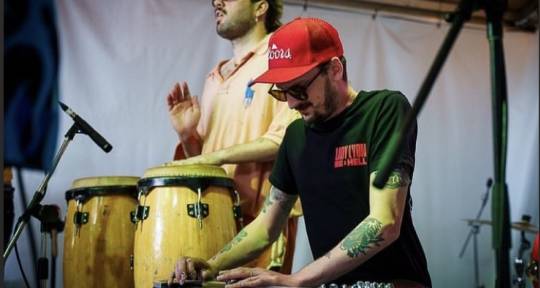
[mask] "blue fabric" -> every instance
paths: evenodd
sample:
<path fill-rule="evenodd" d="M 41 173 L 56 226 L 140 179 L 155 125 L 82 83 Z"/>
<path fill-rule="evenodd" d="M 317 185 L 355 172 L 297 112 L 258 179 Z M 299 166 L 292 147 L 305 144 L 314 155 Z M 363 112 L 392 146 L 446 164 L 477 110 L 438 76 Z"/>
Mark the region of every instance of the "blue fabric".
<path fill-rule="evenodd" d="M 31 1 L 10 0 L 6 2 L 5 16 L 6 32 L 4 56 L 5 61 L 6 81 L 4 116 L 4 132 L 5 141 L 4 149 L 5 165 L 46 170 L 50 167 L 54 156 L 58 131 L 58 94 L 57 96 L 59 56 L 55 22 L 54 4 L 53 0 L 47 0 Z"/>

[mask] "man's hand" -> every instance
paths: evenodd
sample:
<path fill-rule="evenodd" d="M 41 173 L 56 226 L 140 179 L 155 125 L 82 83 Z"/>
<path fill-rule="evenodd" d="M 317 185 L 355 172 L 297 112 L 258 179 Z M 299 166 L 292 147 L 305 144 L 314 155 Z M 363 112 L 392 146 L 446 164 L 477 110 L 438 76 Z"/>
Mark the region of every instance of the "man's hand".
<path fill-rule="evenodd" d="M 215 279 L 217 272 L 212 267 L 209 263 L 202 259 L 198 258 L 185 257 L 181 257 L 176 263 L 174 270 L 171 274 L 171 278 L 169 280 L 169 285 L 174 282 L 183 285 L 186 280 L 210 280 Z"/>
<path fill-rule="evenodd" d="M 189 138 L 195 131 L 200 119 L 201 114 L 199 104 L 196 97 L 192 97 L 186 82 L 182 82 L 181 84 L 177 83 L 173 87 L 167 97 L 167 101 L 169 110 L 169 114 L 172 125 L 182 140 Z"/>
<path fill-rule="evenodd" d="M 224 164 L 223 161 L 222 157 L 219 156 L 219 151 L 215 152 L 214 152 L 196 156 L 192 157 L 182 160 L 177 160 L 170 163 L 170 165 L 193 165 L 197 164 L 208 165 L 216 165 L 218 166 Z"/>
<path fill-rule="evenodd" d="M 271 286 L 294 287 L 301 287 L 301 286 L 298 280 L 294 278 L 294 275 L 288 275 L 260 268 L 249 268 L 242 267 L 229 270 L 220 271 L 216 280 L 226 282 L 226 288 L 255 287 L 267 287 Z"/>

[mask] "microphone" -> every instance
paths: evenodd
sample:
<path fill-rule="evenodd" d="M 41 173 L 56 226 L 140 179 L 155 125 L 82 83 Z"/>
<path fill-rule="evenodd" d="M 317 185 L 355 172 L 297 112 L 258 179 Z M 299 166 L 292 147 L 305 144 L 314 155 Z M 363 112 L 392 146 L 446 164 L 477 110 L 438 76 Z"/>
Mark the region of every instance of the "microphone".
<path fill-rule="evenodd" d="M 489 194 L 489 190 L 491 187 L 493 183 L 493 182 L 492 178 L 488 178 L 486 185 L 487 187 L 486 191 L 483 196 L 482 199 L 483 204 L 484 206 L 486 202 L 487 202 Z"/>
<path fill-rule="evenodd" d="M 488 190 L 490 188 L 493 183 L 493 182 L 492 178 L 488 178 L 487 183 L 486 183 Z"/>
<path fill-rule="evenodd" d="M 69 107 L 63 103 L 59 101 L 59 103 L 63 111 L 67 113 L 74 121 L 79 129 L 84 133 L 88 135 L 97 145 L 107 153 L 112 150 L 112 145 L 106 140 L 94 129 L 84 120 L 73 111 Z"/>

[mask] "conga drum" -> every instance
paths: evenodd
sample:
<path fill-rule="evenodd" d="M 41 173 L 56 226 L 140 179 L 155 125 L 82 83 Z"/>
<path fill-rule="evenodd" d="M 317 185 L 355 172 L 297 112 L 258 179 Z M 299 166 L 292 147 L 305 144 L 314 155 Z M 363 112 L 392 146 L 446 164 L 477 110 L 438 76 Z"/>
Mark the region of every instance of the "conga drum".
<path fill-rule="evenodd" d="M 130 259 L 133 252 L 133 246 L 135 227 L 130 218 L 130 213 L 137 205 L 137 185 L 138 177 L 121 176 L 117 177 L 107 176 L 109 177 L 93 177 L 78 179 L 74 181 L 71 189 L 66 192 L 67 207 L 64 236 L 63 277 L 65 287 L 133 287 L 133 274 Z"/>
<path fill-rule="evenodd" d="M 182 256 L 190 256 L 207 259 L 215 254 L 236 235 L 238 230 L 236 218 L 240 217 L 239 204 L 239 199 L 233 188 L 233 182 L 221 167 L 205 165 L 184 165 L 178 166 L 165 165 L 148 169 L 138 183 L 139 195 L 139 203 L 135 216 L 137 220 L 134 249 L 134 261 L 135 287 L 145 288 L 152 287 L 154 283 L 168 279 L 173 271 L 176 260 Z"/>

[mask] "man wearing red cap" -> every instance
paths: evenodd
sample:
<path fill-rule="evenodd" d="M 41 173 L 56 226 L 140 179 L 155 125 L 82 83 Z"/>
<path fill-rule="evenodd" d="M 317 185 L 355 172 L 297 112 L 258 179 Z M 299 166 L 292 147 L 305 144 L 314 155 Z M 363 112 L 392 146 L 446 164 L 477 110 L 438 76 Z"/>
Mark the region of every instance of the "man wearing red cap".
<path fill-rule="evenodd" d="M 282 0 L 213 0 L 212 5 L 214 9 L 217 33 L 232 43 L 234 58 L 220 62 L 208 75 L 200 102 L 190 94 L 187 83 L 175 84 L 167 97 L 171 122 L 180 139 L 175 152 L 175 160 L 187 159 L 172 163 L 180 165 L 189 164 L 204 164 L 221 165 L 235 182 L 235 186 L 241 197 L 244 224 L 251 222 L 258 214 L 270 189 L 269 177 L 274 159 L 288 124 L 300 116 L 289 109 L 285 103 L 277 101 L 268 95 L 269 85 L 249 86 L 251 81 L 267 69 L 267 50 L 269 35 L 281 25 L 280 20 L 283 7 Z M 262 267 L 284 272 L 290 272 L 295 243 L 297 216 L 301 215 L 300 209 L 295 209 L 284 232 L 272 247 L 267 250 L 263 256 L 250 266 Z"/>
<path fill-rule="evenodd" d="M 217 254 L 207 262 L 186 258 L 180 260 L 190 264 L 176 268 L 176 275 L 200 271 L 208 278 L 217 275 L 218 280 L 231 283 L 228 287 L 252 287 L 275 286 L 310 287 L 331 283 L 348 287 L 432 287 L 424 253 L 412 223 L 410 186 L 413 173 L 416 138 L 416 127 L 408 136 L 399 159 L 384 189 L 377 189 L 372 184 L 391 136 L 398 130 L 411 106 L 400 92 L 387 90 L 355 92 L 348 84 L 342 45 L 336 29 L 322 19 L 298 18 L 278 29 L 269 40 L 269 69 L 254 81 L 254 83 L 272 83 L 269 93 L 276 99 L 287 102 L 290 108 L 298 111 L 303 116 L 289 125 L 279 151 L 270 179 L 272 184 L 271 193 L 258 217 Z M 289 212 L 298 197 L 302 200 L 308 236 L 313 254 L 316 260 L 294 274 L 288 275 L 256 268 L 238 268 L 222 271 L 238 266 L 272 243 L 285 223 Z"/>

